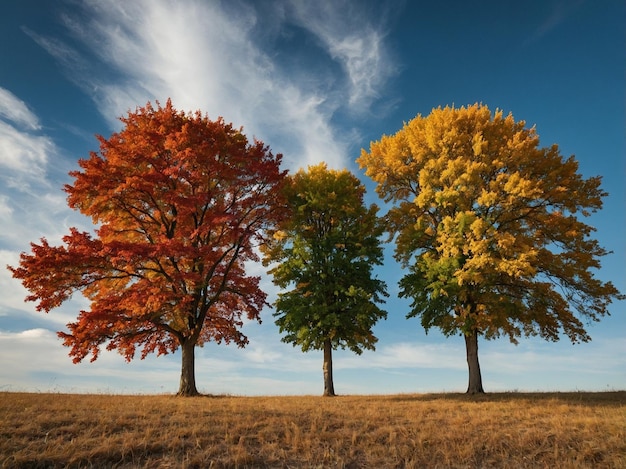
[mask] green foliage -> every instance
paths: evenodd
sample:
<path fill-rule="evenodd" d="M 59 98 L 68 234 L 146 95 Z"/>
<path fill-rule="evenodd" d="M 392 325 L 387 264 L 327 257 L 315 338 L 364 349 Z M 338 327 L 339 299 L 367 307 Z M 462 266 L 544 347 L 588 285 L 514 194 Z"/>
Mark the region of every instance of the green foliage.
<path fill-rule="evenodd" d="M 377 216 L 378 208 L 374 205 L 366 207 L 363 202 L 364 187 L 348 170 L 334 171 L 321 164 L 291 176 L 285 188 L 285 195 L 291 215 L 274 231 L 272 241 L 264 246 L 264 265 L 272 265 L 270 272 L 276 285 L 289 291 L 280 293 L 276 302 L 276 323 L 284 335 L 282 341 L 301 346 L 303 351 L 323 349 L 325 340 L 330 340 L 333 347 L 348 348 L 359 355 L 365 349 L 373 349 L 376 341 L 371 329 L 379 319 L 386 318 L 386 313 L 377 306 L 387 296 L 385 283 L 372 277 L 373 266 L 382 264 L 383 254 L 379 239 L 384 229 Z"/>

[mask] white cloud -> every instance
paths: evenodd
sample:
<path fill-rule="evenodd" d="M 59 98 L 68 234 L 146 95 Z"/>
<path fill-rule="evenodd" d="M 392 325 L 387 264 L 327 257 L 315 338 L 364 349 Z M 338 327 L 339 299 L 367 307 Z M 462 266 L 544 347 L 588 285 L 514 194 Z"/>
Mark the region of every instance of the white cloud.
<path fill-rule="evenodd" d="M 4 173 L 2 177 L 7 185 L 18 188 L 22 188 L 35 179 L 39 180 L 42 176 L 48 159 L 48 154 L 54 149 L 54 145 L 48 137 L 35 135 L 20 130 L 12 125 L 0 120 L 0 168 Z M 16 171 L 15 178 L 10 180 L 7 176 L 6 171 Z"/>
<path fill-rule="evenodd" d="M 61 341 L 53 331 L 41 328 L 37 328 L 18 332 L 0 331 L 0 354 L 3 360 L 3 365 L 0 369 L 0 382 L 5 390 L 11 390 L 75 392 L 104 392 L 108 393 L 157 392 L 165 391 L 163 384 L 175 385 L 179 372 L 178 364 L 171 360 L 164 360 L 159 357 L 158 362 L 148 359 L 127 364 L 119 354 L 105 353 L 94 363 L 73 364 L 67 349 L 61 345 Z"/>
<path fill-rule="evenodd" d="M 372 23 L 371 17 L 363 13 L 364 5 L 358 2 L 325 0 L 318 2 L 301 2 L 291 0 L 291 4 L 295 13 L 296 21 L 315 35 L 327 50 L 330 56 L 340 64 L 346 72 L 349 85 L 349 105 L 358 110 L 366 109 L 380 94 L 380 90 L 390 76 L 398 71 L 391 60 L 385 44 L 384 24 L 380 17 L 376 17 L 377 24 Z"/>
<path fill-rule="evenodd" d="M 67 234 L 70 226 L 75 226 L 81 229 L 89 229 L 91 223 L 87 218 L 72 210 L 67 206 L 65 194 L 61 190 L 60 184 L 55 184 L 50 181 L 47 175 L 48 165 L 44 163 L 37 172 L 30 173 L 21 171 L 17 168 L 6 167 L 0 173 L 0 184 L 4 182 L 4 187 L 0 189 L 0 220 L 3 224 L 4 228 L 0 230 L 0 249 L 13 249 L 18 252 L 29 249 L 28 242 L 33 241 L 37 242 L 40 238 L 45 237 L 53 244 L 60 242 L 62 237 Z M 34 177 L 39 174 L 38 178 Z"/>
<path fill-rule="evenodd" d="M 74 365 L 53 331 L 39 327 L 19 332 L 0 332 L 0 352 L 4 365 L 0 369 L 0 382 L 11 389 L 63 390 L 77 392 L 147 393 L 176 392 L 180 370 L 180 353 L 159 357 L 151 355 L 144 360 L 136 359 L 128 364 L 118 353 L 104 351 L 96 362 Z M 617 339 L 570 348 L 569 344 L 549 344 L 533 340 L 514 346 L 502 341 L 484 344 L 480 359 L 486 391 L 526 390 L 606 390 L 609 382 L 611 389 L 622 389 L 626 382 L 615 373 L 625 359 L 603 366 L 608 357 L 626 352 L 623 341 Z M 322 389 L 322 354 L 318 351 L 304 354 L 297 348 L 281 343 L 274 327 L 260 326 L 264 331 L 252 335 L 250 345 L 245 349 L 211 343 L 196 350 L 196 377 L 198 388 L 203 392 L 216 394 L 255 395 L 318 394 Z M 356 356 L 346 350 L 334 353 L 335 386 L 338 393 L 377 394 L 381 393 L 463 391 L 467 378 L 463 341 L 452 338 L 442 344 L 399 343 L 379 347 L 378 351 Z M 584 380 L 596 376 L 593 382 Z"/>
<path fill-rule="evenodd" d="M 0 87 L 0 109 L 11 105 L 14 111 L 4 109 L 0 116 L 12 120 L 8 122 L 0 119 L 0 221 L 3 227 L 0 231 L 0 247 L 3 255 L 12 249 L 16 251 L 28 249 L 28 242 L 46 236 L 50 241 L 60 239 L 63 234 L 59 231 L 67 228 L 69 218 L 75 216 L 67 206 L 59 183 L 51 183 L 50 166 L 51 161 L 55 161 L 57 168 L 52 168 L 53 172 L 60 169 L 57 147 L 50 137 L 38 134 L 39 118 L 30 111 L 19 98 Z M 2 262 L 1 267 L 0 280 L 7 288 L 6 292 L 16 291 L 5 278 L 6 271 Z M 6 305 L 9 294 L 5 294 L 0 301 Z M 17 310 L 22 307 L 16 305 Z"/>
<path fill-rule="evenodd" d="M 575 345 L 570 343 L 566 337 L 557 343 L 551 343 L 536 339 L 525 339 L 518 346 L 514 346 L 504 341 L 500 343 L 489 343 L 481 357 L 481 361 L 487 369 L 491 368 L 503 374 L 514 375 L 520 375 L 536 373 L 548 373 L 557 370 L 562 373 L 583 374 L 598 374 L 609 373 L 613 370 L 618 369 L 626 370 L 626 342 L 621 339 L 615 339 L 605 338 L 601 340 Z M 626 383 L 626 374 L 623 379 Z"/>
<path fill-rule="evenodd" d="M 33 339 L 41 339 L 45 340 L 51 337 L 51 332 L 45 329 L 41 328 L 37 328 L 35 329 L 26 330 L 15 334 L 14 333 L 14 337 L 19 340 L 20 339 L 24 339 L 28 340 Z M 10 334 L 0 332 L 0 337 L 10 337 Z"/>
<path fill-rule="evenodd" d="M 52 331 L 41 328 L 36 328 L 18 332 L 12 332 L 0 331 L 0 351 L 3 361 L 3 365 L 0 369 L 0 382 L 8 384 L 15 383 L 21 383 L 31 371 L 50 369 L 49 366 L 62 367 L 58 352 L 62 352 L 56 335 Z"/>
<path fill-rule="evenodd" d="M 258 364 L 265 364 L 269 363 L 276 362 L 281 359 L 282 356 L 281 353 L 272 350 L 262 346 L 252 344 L 252 345 L 246 348 L 245 356 L 251 363 Z"/>
<path fill-rule="evenodd" d="M 7 265 L 16 266 L 19 261 L 19 256 L 15 251 L 0 250 L 0 291 L 2 291 L 0 298 L 0 316 L 5 316 L 9 315 L 9 311 L 19 309 L 23 304 L 23 300 L 28 293 L 17 281 L 13 279 L 10 272 L 6 267 Z"/>
<path fill-rule="evenodd" d="M 62 346 L 61 341 L 51 329 L 34 328 L 19 332 L 0 331 L 0 355 L 4 364 L 0 369 L 0 390 L 26 390 L 71 392 L 140 393 L 176 392 L 180 375 L 180 354 L 161 356 L 150 355 L 144 360 L 136 358 L 128 364 L 117 352 L 103 351 L 98 360 L 92 363 L 88 360 L 74 365 L 68 354 L 69 349 Z M 304 394 L 316 392 L 321 385 L 321 362 L 317 363 L 315 369 L 306 366 L 307 358 L 299 354 L 292 358 L 305 358 L 297 367 L 294 360 L 286 360 L 293 362 L 291 376 L 284 376 L 282 368 L 274 365 L 284 361 L 266 350 L 244 350 L 222 345 L 212 344 L 206 347 L 196 349 L 196 378 L 198 389 L 211 394 L 261 395 L 278 394 Z M 252 365 L 256 373 L 248 373 Z M 258 368 L 262 362 L 268 366 Z"/>
<path fill-rule="evenodd" d="M 377 368 L 383 370 L 402 369 L 425 368 L 448 369 L 457 370 L 465 368 L 464 357 L 462 347 L 452 341 L 444 344 L 427 344 L 400 342 L 378 347 L 376 351 L 366 351 L 360 356 L 351 355 L 343 356 L 336 366 L 337 369 Z"/>
<path fill-rule="evenodd" d="M 9 221 L 13 212 L 13 208 L 10 206 L 8 196 L 0 194 L 0 222 L 5 226 L 9 226 L 4 223 Z"/>
<path fill-rule="evenodd" d="M 60 240 L 70 226 L 80 226 L 85 220 L 67 207 L 66 198 L 62 190 L 62 182 L 55 179 L 59 172 L 63 172 L 66 163 L 59 155 L 59 150 L 50 136 L 40 134 L 39 118 L 28 109 L 22 100 L 7 90 L 0 88 L 0 221 L 4 228 L 0 230 L 0 249 L 24 249 L 28 247 L 28 241 L 33 241 L 45 236 L 51 241 Z M 2 120 L 3 116 L 12 122 Z M 12 109 L 5 109 L 6 105 Z"/>
<path fill-rule="evenodd" d="M 30 323 L 34 321 L 50 327 L 61 328 L 72 318 L 76 318 L 76 301 L 64 306 L 50 316 L 35 312 L 35 304 L 23 302 L 28 293 L 12 276 L 6 265 L 17 266 L 19 261 L 19 252 L 29 250 L 29 241 L 38 242 L 43 236 L 55 245 L 68 231 L 69 226 L 83 226 L 85 219 L 67 207 L 65 196 L 61 190 L 61 183 L 52 181 L 53 175 L 49 174 L 52 160 L 58 168 L 52 168 L 54 173 L 64 165 L 58 158 L 58 149 L 50 137 L 34 133 L 40 128 L 38 116 L 29 111 L 20 99 L 9 92 L 0 88 L 0 109 L 4 105 L 14 106 L 15 112 L 5 110 L 0 117 L 6 117 L 19 124 L 19 128 L 0 119 L 0 222 L 2 226 L 0 235 L 0 316 L 17 315 L 13 318 L 18 322 L 23 321 Z"/>
<path fill-rule="evenodd" d="M 8 120 L 17 125 L 25 127 L 31 130 L 38 130 L 41 128 L 37 116 L 31 112 L 25 103 L 8 90 L 0 87 L 0 117 Z"/>
<path fill-rule="evenodd" d="M 200 109 L 214 119 L 221 116 L 238 126 L 243 125 L 247 135 L 262 139 L 276 152 L 284 153 L 287 167 L 297 168 L 325 160 L 331 167 L 347 167 L 354 157 L 346 152 L 355 135 L 350 130 L 336 128 L 331 122 L 337 110 L 342 108 L 365 109 L 380 92 L 393 68 L 385 51 L 383 34 L 364 15 L 346 14 L 337 15 L 347 2 L 335 8 L 331 2 L 324 2 L 313 16 L 296 4 L 286 9 L 281 2 L 271 6 L 272 12 L 258 10 L 259 4 L 240 2 L 233 6 L 190 0 L 177 2 L 140 0 L 133 2 L 108 1 L 83 3 L 82 10 L 63 16 L 63 22 L 73 37 L 98 57 L 96 62 L 89 62 L 65 41 L 28 33 L 67 68 L 66 74 L 92 96 L 101 113 L 114 129 L 119 127 L 118 117 L 148 101 L 172 99 L 176 108 L 188 111 Z M 330 85 L 313 70 L 297 70 L 295 62 L 283 67 L 261 47 L 268 30 L 277 32 L 285 21 L 297 22 L 317 36 L 330 57 L 342 65 L 346 77 Z"/>
<path fill-rule="evenodd" d="M 36 311 L 36 303 L 24 301 L 29 293 L 21 284 L 19 280 L 13 278 L 11 272 L 5 267 L 9 265 L 15 267 L 19 265 L 19 252 L 0 249 L 0 292 L 0 317 L 10 317 L 12 322 L 18 324 L 23 323 L 38 324 L 45 328 L 50 328 L 56 330 L 64 330 L 67 323 L 75 321 L 79 311 L 88 307 L 88 302 L 82 295 L 77 294 L 70 300 L 48 314 Z M 28 248 L 26 240 L 24 249 Z"/>

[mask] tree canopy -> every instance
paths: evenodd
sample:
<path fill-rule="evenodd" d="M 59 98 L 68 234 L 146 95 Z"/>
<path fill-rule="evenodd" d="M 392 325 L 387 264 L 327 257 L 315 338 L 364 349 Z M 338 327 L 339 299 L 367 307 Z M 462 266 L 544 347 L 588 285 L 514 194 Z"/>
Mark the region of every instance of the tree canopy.
<path fill-rule="evenodd" d="M 76 322 L 68 324 L 69 332 L 59 332 L 76 363 L 90 355 L 93 362 L 104 344 L 108 350 L 116 349 L 129 361 L 140 346 L 142 359 L 149 353 L 166 354 L 182 346 L 182 368 L 179 395 L 197 395 L 194 368 L 194 347 L 208 341 L 225 342 L 244 346 L 248 340 L 240 330 L 244 316 L 255 321 L 266 303 L 266 294 L 259 288 L 259 278 L 246 274 L 245 262 L 258 260 L 255 248 L 263 239 L 265 231 L 281 218 L 280 188 L 286 173 L 280 170 L 281 155 L 275 155 L 260 141 L 249 142 L 243 133 L 221 119 L 212 121 L 198 111 L 193 115 L 176 111 L 169 100 L 165 107 L 148 105 L 120 119 L 125 127 L 108 139 L 98 136 L 101 150 L 78 162 L 82 170 L 70 172 L 75 183 L 65 186 L 69 206 L 92 218 L 97 227 L 95 235 L 72 228 L 61 246 L 52 246 L 43 238 L 40 244 L 32 243 L 32 254 L 22 253 L 18 267 L 9 268 L 31 293 L 26 300 L 38 301 L 37 310 L 48 312 L 79 291 L 90 301 L 90 309 L 79 313 Z"/>
<path fill-rule="evenodd" d="M 334 395 L 331 351 L 338 347 L 347 348 L 359 355 L 363 349 L 373 349 L 377 340 L 372 331 L 373 325 L 387 314 L 377 306 L 387 296 L 385 283 L 373 277 L 373 267 L 382 263 L 383 253 L 379 239 L 384 229 L 377 215 L 378 208 L 374 205 L 366 207 L 363 200 L 365 189 L 358 179 L 347 170 L 329 170 L 324 163 L 298 172 L 289 178 L 284 191 L 290 214 L 277 226 L 272 239 L 264 247 L 266 265 L 274 263 L 270 271 L 275 284 L 284 289 L 291 287 L 291 290 L 279 293 L 276 303 L 276 322 L 284 336 L 283 341 L 301 347 L 303 351 L 324 350 L 325 395 Z"/>
<path fill-rule="evenodd" d="M 563 158 L 557 145 L 541 148 L 536 130 L 499 111 L 491 112 L 487 106 L 476 104 L 472 106 L 436 108 L 428 117 L 418 115 L 395 134 L 371 143 L 369 151 L 363 150 L 357 162 L 377 184 L 377 193 L 393 206 L 387 215 L 388 228 L 396 240 L 396 257 L 409 270 L 400 282 L 401 296 L 413 299 L 408 317 L 419 317 L 426 330 L 436 326 L 446 335 L 461 333 L 466 339 L 470 377 L 468 392 L 483 392 L 477 356 L 477 336 L 491 339 L 504 335 L 514 342 L 521 336 L 537 336 L 556 341 L 562 332 L 574 342 L 591 340 L 582 320 L 597 321 L 606 314 L 612 300 L 623 297 L 611 283 L 598 280 L 593 272 L 600 267 L 599 259 L 607 253 L 592 236 L 595 229 L 582 220 L 602 207 L 602 199 L 607 195 L 600 187 L 601 177 L 584 178 L 578 171 L 578 164 L 574 157 Z"/>

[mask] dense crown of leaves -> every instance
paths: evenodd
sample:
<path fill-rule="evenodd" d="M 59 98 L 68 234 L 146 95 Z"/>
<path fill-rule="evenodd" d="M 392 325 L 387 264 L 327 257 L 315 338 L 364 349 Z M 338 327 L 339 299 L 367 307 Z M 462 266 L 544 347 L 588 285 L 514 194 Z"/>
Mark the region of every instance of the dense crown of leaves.
<path fill-rule="evenodd" d="M 358 163 L 377 184 L 377 192 L 385 201 L 395 203 L 387 216 L 389 232 L 396 236 L 396 256 L 410 271 L 401 281 L 401 296 L 412 298 L 412 310 L 408 316 L 419 316 L 424 328 L 439 327 L 445 334 L 477 332 L 490 339 L 504 334 L 514 342 L 520 335 L 536 335 L 556 341 L 561 330 L 574 342 L 589 340 L 580 318 L 596 321 L 608 312 L 606 307 L 614 299 L 623 297 L 610 282 L 603 283 L 591 273 L 600 266 L 598 258 L 607 254 L 591 236 L 594 229 L 579 219 L 600 209 L 605 192 L 600 189 L 601 177 L 582 178 L 574 157 L 562 158 L 557 145 L 541 149 L 536 132 L 498 110 L 493 114 L 486 106 L 477 104 L 469 107 L 434 109 L 428 117 L 417 116 L 394 135 L 372 142 L 369 152 L 363 150 Z"/>
<path fill-rule="evenodd" d="M 332 347 L 348 348 L 356 353 L 361 353 L 363 348 L 373 349 L 376 341 L 371 329 L 379 319 L 386 318 L 386 313 L 377 306 L 387 294 L 385 283 L 372 277 L 373 266 L 382 264 L 383 254 L 379 239 L 384 230 L 377 215 L 378 208 L 374 205 L 366 207 L 363 202 L 364 188 L 357 178 L 348 171 L 329 170 L 324 163 L 289 176 L 284 190 L 290 214 L 274 232 L 273 239 L 263 247 L 265 253 L 264 264 L 274 264 L 270 272 L 276 285 L 284 289 L 293 286 L 291 290 L 279 294 L 276 303 L 276 322 L 284 336 L 282 341 L 301 346 L 303 351 L 322 349 L 326 340 L 330 340 Z"/>
<path fill-rule="evenodd" d="M 98 226 L 95 237 L 72 228 L 59 247 L 50 246 L 44 238 L 40 244 L 32 244 L 32 254 L 22 253 L 19 268 L 10 268 L 32 294 L 26 300 L 38 301 L 37 309 L 48 312 L 69 298 L 73 292 L 80 291 L 90 300 L 90 310 L 81 312 L 76 321 L 68 325 L 70 333 L 60 333 L 76 363 L 90 354 L 96 360 L 101 345 L 117 350 L 130 361 L 137 346 L 142 346 L 142 358 L 151 352 L 168 353 L 187 341 L 200 345 L 209 340 L 231 342 L 244 346 L 248 339 L 239 331 L 244 317 L 258 320 L 267 296 L 259 287 L 259 278 L 246 275 L 245 261 L 258 260 L 254 250 L 264 231 L 278 221 L 280 188 L 286 174 L 280 170 L 281 155 L 273 155 L 260 140 L 250 144 L 241 131 L 219 119 L 213 122 L 198 112 L 189 115 L 176 111 L 169 100 L 165 107 L 148 105 L 121 119 L 125 128 L 108 139 L 99 136 L 100 151 L 79 162 L 82 171 L 71 172 L 75 184 L 66 186 L 69 206 L 92 218 Z"/>

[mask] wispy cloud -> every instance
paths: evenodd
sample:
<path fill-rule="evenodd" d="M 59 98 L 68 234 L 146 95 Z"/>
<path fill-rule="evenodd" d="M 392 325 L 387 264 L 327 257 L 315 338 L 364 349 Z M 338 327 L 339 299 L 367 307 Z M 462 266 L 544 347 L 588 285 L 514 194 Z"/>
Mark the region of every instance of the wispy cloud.
<path fill-rule="evenodd" d="M 58 156 L 59 150 L 51 138 L 42 133 L 38 117 L 18 98 L 7 90 L 0 88 L 0 100 L 13 109 L 5 109 L 0 115 L 0 183 L 2 187 L 0 194 L 0 219 L 3 227 L 0 231 L 0 248 L 26 248 L 25 243 L 34 236 L 39 237 L 45 236 L 52 240 L 60 239 L 63 230 L 70 226 L 68 219 L 74 214 L 67 206 L 60 182 L 52 182 L 51 170 L 55 172 L 63 169 L 64 164 Z M 51 168 L 52 162 L 56 165 Z"/>
<path fill-rule="evenodd" d="M 4 361 L 0 371 L 0 390 L 27 390 L 75 392 L 140 393 L 175 392 L 180 372 L 180 354 L 157 357 L 152 354 L 143 360 L 136 359 L 128 364 L 119 354 L 113 352 L 103 353 L 97 361 L 74 364 L 68 356 L 68 349 L 61 346 L 61 342 L 54 331 L 43 327 L 16 332 L 0 331 L 0 355 Z M 207 347 L 198 349 L 196 353 L 196 375 L 199 388 L 202 392 L 255 395 L 315 393 L 321 386 L 321 363 L 315 362 L 315 370 L 311 366 L 314 362 L 313 357 L 295 353 L 284 356 L 281 361 L 273 352 L 258 347 L 244 350 L 212 344 Z M 276 364 L 288 362 L 287 375 L 281 374 L 286 369 Z M 255 373 L 247 373 L 252 367 Z"/>
<path fill-rule="evenodd" d="M 28 180 L 41 178 L 48 160 L 48 154 L 55 149 L 51 139 L 36 132 L 41 129 L 38 117 L 31 111 L 25 103 L 8 90 L 0 87 L 0 169 L 3 169 L 0 178 L 8 186 L 19 188 L 27 186 Z M 9 172 L 14 173 L 10 178 Z"/>
<path fill-rule="evenodd" d="M 28 293 L 11 276 L 5 265 L 17 266 L 20 252 L 29 249 L 29 242 L 45 237 L 53 243 L 59 242 L 70 226 L 80 226 L 85 222 L 80 216 L 68 208 L 59 182 L 54 180 L 57 171 L 63 169 L 64 164 L 58 156 L 59 150 L 51 138 L 45 134 L 38 116 L 21 100 L 8 90 L 0 88 L 0 292 L 0 316 L 16 315 L 17 321 L 28 320 L 37 314 L 32 304 L 26 304 L 22 301 Z M 60 328 L 76 315 L 77 309 L 71 310 L 75 304 L 66 306 L 57 314 L 50 316 L 41 316 L 41 322 Z"/>
<path fill-rule="evenodd" d="M 0 168 L 9 169 L 14 171 L 20 175 L 20 179 L 10 179 L 4 176 L 5 183 L 14 187 L 21 188 L 26 179 L 41 178 L 47 162 L 48 155 L 52 150 L 54 146 L 52 142 L 48 137 L 35 135 L 22 131 L 10 124 L 0 120 Z"/>
<path fill-rule="evenodd" d="M 61 342 L 54 331 L 42 328 L 37 328 L 18 332 L 0 331 L 0 352 L 3 358 L 3 366 L 0 372 L 0 382 L 3 390 L 26 390 L 76 392 L 102 392 L 109 393 L 148 392 L 155 393 L 162 389 L 164 382 L 175 382 L 179 372 L 178 364 L 172 360 L 160 360 L 156 363 L 149 359 L 139 364 L 125 365 L 123 358 L 115 354 L 104 354 L 97 362 L 74 365 L 67 355 L 68 349 L 61 346 Z M 29 363 L 26 367 L 22 363 Z"/>
<path fill-rule="evenodd" d="M 295 21 L 315 35 L 326 49 L 331 57 L 341 65 L 346 73 L 348 84 L 348 103 L 354 110 L 365 111 L 374 99 L 379 98 L 382 85 L 398 71 L 391 60 L 385 42 L 385 25 L 381 18 L 366 14 L 363 2 L 338 1 L 326 0 L 318 2 L 302 2 L 292 0 L 290 3 L 295 13 Z"/>
<path fill-rule="evenodd" d="M 5 267 L 8 265 L 17 265 L 19 258 L 18 253 L 0 248 L 0 289 L 3 293 L 0 299 L 0 316 L 7 316 L 13 312 L 17 311 L 23 304 L 23 300 L 28 293 L 17 281 L 13 280 L 10 273 Z M 3 226 L 9 226 L 4 223 L 6 219 L 2 219 Z M 27 308 L 30 310 L 33 308 Z"/>
<path fill-rule="evenodd" d="M 117 117 L 149 101 L 171 99 L 177 108 L 185 110 L 201 109 L 212 118 L 221 116 L 271 145 L 274 151 L 284 153 L 287 166 L 294 168 L 325 161 L 333 168 L 351 165 L 354 156 L 347 153 L 354 134 L 331 124 L 336 111 L 343 108 L 364 109 L 376 98 L 393 68 L 385 51 L 383 33 L 362 15 L 339 15 L 332 2 L 325 2 L 314 17 L 293 2 L 291 9 L 275 7 L 272 15 L 270 28 L 280 30 L 282 21 L 298 22 L 317 36 L 332 58 L 341 64 L 345 72 L 348 88 L 339 79 L 330 90 L 327 82 L 311 83 L 298 81 L 311 70 L 295 70 L 296 64 L 287 69 L 276 62 L 272 56 L 263 50 L 259 22 L 268 20 L 268 14 L 257 9 L 258 5 L 242 2 L 228 8 L 215 3 L 190 0 L 175 2 L 139 0 L 134 2 L 107 0 L 83 3 L 81 10 L 61 17 L 71 39 L 47 38 L 30 31 L 30 35 L 68 70 L 68 75 L 93 97 L 99 110 L 114 128 L 120 126 Z M 77 53 L 78 49 L 86 49 L 97 58 L 95 63 L 84 54 Z M 286 10 L 296 13 L 288 17 Z M 67 43 L 74 40 L 75 47 Z"/>
<path fill-rule="evenodd" d="M 336 366 L 337 369 L 344 369 L 377 368 L 383 370 L 406 369 L 445 369 L 458 370 L 465 369 L 463 349 L 453 342 L 442 344 L 426 344 L 399 342 L 379 348 L 374 352 L 369 351 L 360 356 L 349 355 L 343 356 Z"/>
<path fill-rule="evenodd" d="M 15 124 L 15 125 L 25 127 L 30 130 L 39 130 L 41 127 L 37 117 L 28 107 L 25 103 L 8 90 L 0 87 L 0 118 L 5 119 Z"/>
<path fill-rule="evenodd" d="M 526 45 L 531 44 L 538 41 L 561 25 L 567 18 L 583 4 L 585 0 L 560 0 L 553 4 L 552 11 L 547 17 L 543 18 L 541 22 L 532 33 L 525 42 Z"/>

